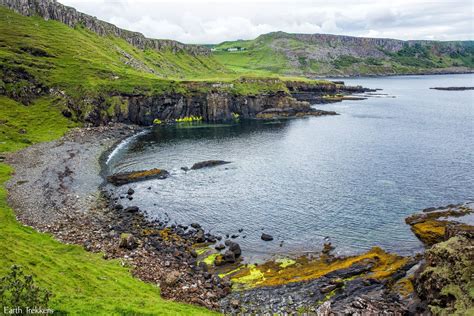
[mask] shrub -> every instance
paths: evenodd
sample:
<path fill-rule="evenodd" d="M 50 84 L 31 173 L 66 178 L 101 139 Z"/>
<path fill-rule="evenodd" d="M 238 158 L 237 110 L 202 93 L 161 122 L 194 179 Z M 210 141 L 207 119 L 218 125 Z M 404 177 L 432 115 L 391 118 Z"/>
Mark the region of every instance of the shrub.
<path fill-rule="evenodd" d="M 34 282 L 32 275 L 25 275 L 21 267 L 14 265 L 8 274 L 0 279 L 0 307 L 2 312 L 5 308 L 14 308 L 18 307 L 24 310 L 27 308 L 47 308 L 51 293 L 47 290 L 38 287 Z"/>

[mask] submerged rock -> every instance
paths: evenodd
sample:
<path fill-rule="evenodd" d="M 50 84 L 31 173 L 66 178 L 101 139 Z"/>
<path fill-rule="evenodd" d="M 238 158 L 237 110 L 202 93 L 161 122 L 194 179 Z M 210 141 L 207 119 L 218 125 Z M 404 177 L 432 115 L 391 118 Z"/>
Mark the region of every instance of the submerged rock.
<path fill-rule="evenodd" d="M 270 235 L 265 233 L 262 233 L 261 238 L 262 240 L 267 241 L 271 241 L 273 240 L 273 236 Z"/>
<path fill-rule="evenodd" d="M 117 186 L 123 185 L 128 183 L 135 182 L 143 181 L 151 179 L 164 179 L 169 176 L 169 172 L 163 169 L 154 168 L 156 169 L 137 171 L 118 173 L 107 177 L 107 181 Z"/>
<path fill-rule="evenodd" d="M 209 161 L 204 161 L 196 163 L 190 168 L 193 170 L 195 170 L 204 168 L 213 167 L 217 166 L 231 163 L 231 162 L 220 160 L 207 160 Z"/>

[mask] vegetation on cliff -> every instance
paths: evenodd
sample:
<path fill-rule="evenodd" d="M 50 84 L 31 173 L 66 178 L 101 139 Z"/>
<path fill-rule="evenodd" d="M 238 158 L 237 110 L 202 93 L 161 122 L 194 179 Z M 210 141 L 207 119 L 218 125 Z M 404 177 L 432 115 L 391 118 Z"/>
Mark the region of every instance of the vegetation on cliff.
<path fill-rule="evenodd" d="M 371 39 L 319 34 L 312 35 L 302 34 L 290 34 L 282 32 L 264 34 L 253 40 L 244 40 L 224 42 L 213 47 L 215 58 L 234 71 L 243 73 L 254 72 L 265 74 L 274 73 L 288 75 L 333 75 L 370 75 L 456 72 L 474 71 L 474 41 L 446 42 L 404 41 L 385 39 Z"/>

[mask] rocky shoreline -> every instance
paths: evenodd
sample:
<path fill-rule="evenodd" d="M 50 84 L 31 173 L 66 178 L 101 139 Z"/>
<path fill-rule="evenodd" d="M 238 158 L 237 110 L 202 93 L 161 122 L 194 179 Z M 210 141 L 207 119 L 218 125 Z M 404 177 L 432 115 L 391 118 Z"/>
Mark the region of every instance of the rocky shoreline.
<path fill-rule="evenodd" d="M 239 246 L 227 236 L 217 236 L 205 232 L 197 222 L 189 226 L 170 224 L 166 221 L 148 221 L 146 212 L 134 207 L 123 208 L 119 198 L 113 198 L 113 191 L 100 190 L 104 182 L 100 164 L 105 152 L 122 140 L 138 132 L 142 128 L 120 124 L 95 128 L 75 129 L 58 141 L 35 145 L 6 157 L 6 161 L 17 170 L 7 185 L 10 205 L 14 208 L 20 221 L 40 231 L 51 233 L 62 242 L 82 245 L 89 251 L 104 253 L 104 257 L 121 259 L 123 265 L 132 266 L 132 273 L 142 280 L 160 285 L 161 295 L 165 298 L 203 306 L 229 314 L 298 313 L 325 315 L 345 313 L 381 313 L 398 314 L 427 313 L 427 304 L 436 305 L 443 309 L 453 308 L 453 299 L 440 294 L 446 283 L 460 287 L 460 292 L 467 291 L 452 274 L 441 278 L 429 270 L 430 264 L 445 265 L 452 259 L 444 253 L 442 243 L 448 243 L 462 252 L 457 258 L 461 263 L 457 270 L 467 269 L 465 261 L 473 258 L 472 223 L 455 224 L 461 217 L 472 213 L 473 204 L 453 205 L 440 209 L 429 209 L 419 215 L 408 218 L 407 222 L 429 249 L 424 256 L 403 257 L 387 253 L 378 247 L 358 256 L 338 257 L 332 255 L 332 247 L 328 243 L 321 253 L 309 257 L 289 258 L 282 261 L 269 261 L 259 265 L 240 264 L 242 253 Z M 129 189 L 126 197 L 133 198 L 134 191 Z M 471 304 L 463 295 L 464 304 Z M 453 271 L 463 276 L 467 272 Z"/>

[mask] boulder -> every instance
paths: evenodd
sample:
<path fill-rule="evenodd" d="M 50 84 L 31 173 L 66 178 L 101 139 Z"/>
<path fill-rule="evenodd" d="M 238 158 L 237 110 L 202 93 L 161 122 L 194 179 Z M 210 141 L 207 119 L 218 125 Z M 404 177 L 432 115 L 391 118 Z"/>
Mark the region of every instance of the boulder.
<path fill-rule="evenodd" d="M 181 275 L 179 271 L 174 270 L 165 277 L 164 281 L 164 285 L 169 286 L 174 286 L 178 281 Z"/>
<path fill-rule="evenodd" d="M 124 212 L 133 213 L 137 213 L 139 211 L 139 207 L 135 206 L 131 206 L 126 208 L 125 207 Z"/>
<path fill-rule="evenodd" d="M 224 254 L 223 258 L 226 263 L 234 263 L 236 262 L 236 258 L 235 254 L 231 250 L 227 250 Z"/>
<path fill-rule="evenodd" d="M 273 240 L 273 236 L 270 235 L 265 233 L 262 233 L 261 238 L 262 240 L 267 241 L 271 241 Z"/>
<path fill-rule="evenodd" d="M 224 243 L 229 247 L 229 250 L 233 252 L 237 258 L 242 254 L 240 246 L 238 243 L 228 240 Z"/>
<path fill-rule="evenodd" d="M 137 243 L 133 235 L 132 234 L 124 233 L 120 235 L 120 238 L 119 247 L 122 248 L 126 249 L 131 250 L 135 249 L 137 247 Z"/>

